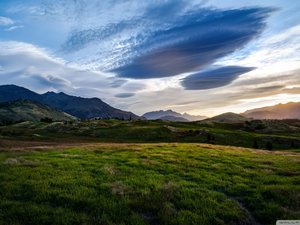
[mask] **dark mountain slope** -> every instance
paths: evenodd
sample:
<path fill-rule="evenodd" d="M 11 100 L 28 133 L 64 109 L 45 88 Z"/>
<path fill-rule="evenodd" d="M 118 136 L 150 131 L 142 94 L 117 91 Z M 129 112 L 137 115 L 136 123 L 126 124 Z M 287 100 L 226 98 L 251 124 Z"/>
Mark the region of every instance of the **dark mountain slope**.
<path fill-rule="evenodd" d="M 43 101 L 46 104 L 59 109 L 83 119 L 96 118 L 111 118 L 128 119 L 132 118 L 133 119 L 139 118 L 138 116 L 130 112 L 123 111 L 112 107 L 100 99 L 96 98 L 88 98 L 76 97 L 61 93 L 48 92 L 42 95 Z"/>
<path fill-rule="evenodd" d="M 20 99 L 26 99 L 40 102 L 42 99 L 40 95 L 36 93 L 25 88 L 14 85 L 0 85 L 0 102 L 8 102 Z"/>
<path fill-rule="evenodd" d="M 85 98 L 72 96 L 62 93 L 47 92 L 47 93 L 40 95 L 25 88 L 13 85 L 4 85 L 0 87 L 0 102 L 15 101 L 13 100 L 24 99 L 33 100 L 68 113 L 72 115 L 82 119 L 99 118 L 109 118 L 130 119 L 141 118 L 136 115 L 130 112 L 123 111 L 112 107 L 98 98 Z"/>

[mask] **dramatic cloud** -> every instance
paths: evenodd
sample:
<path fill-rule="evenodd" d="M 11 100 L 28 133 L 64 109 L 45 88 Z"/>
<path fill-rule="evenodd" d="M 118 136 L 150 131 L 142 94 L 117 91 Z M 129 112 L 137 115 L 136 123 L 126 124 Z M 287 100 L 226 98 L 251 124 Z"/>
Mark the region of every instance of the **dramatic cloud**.
<path fill-rule="evenodd" d="M 57 90 L 61 90 L 66 89 L 71 86 L 71 82 L 67 80 L 60 77 L 48 74 L 36 74 L 38 75 L 31 74 L 31 78 L 37 81 L 40 85 L 47 86 L 51 88 L 53 88 Z"/>
<path fill-rule="evenodd" d="M 249 72 L 256 68 L 250 67 L 228 66 L 224 67 L 222 67 L 215 69 L 208 70 L 201 72 L 196 73 L 191 75 L 184 78 L 181 83 L 184 88 L 188 90 L 199 90 L 215 88 L 230 84 L 233 80 L 234 80 L 240 75 Z"/>
<path fill-rule="evenodd" d="M 73 52 L 83 48 L 92 42 L 102 42 L 110 38 L 118 39 L 119 44 L 131 43 L 134 39 L 138 40 L 138 37 L 146 36 L 149 31 L 157 29 L 158 25 L 162 26 L 162 21 L 167 22 L 172 18 L 183 12 L 185 8 L 189 7 L 194 4 L 191 0 L 188 5 L 187 2 L 182 0 L 149 1 L 141 4 L 133 1 L 129 2 L 122 2 L 107 1 L 109 2 L 95 0 L 94 2 L 83 0 L 79 2 L 74 2 L 74 6 L 67 9 L 72 12 L 75 8 L 75 13 L 79 18 L 89 12 L 89 18 L 95 17 L 100 20 L 110 21 L 106 24 L 104 24 L 91 26 L 91 24 L 83 25 L 83 29 L 74 29 L 67 41 L 63 44 L 64 51 Z M 114 17 L 108 17 L 107 12 L 103 11 L 103 7 L 110 7 L 109 15 L 111 11 L 114 11 Z M 88 8 L 93 6 L 94 10 Z M 61 3 L 59 1 L 59 7 L 61 7 Z M 85 22 L 88 18 L 84 18 Z M 93 14 L 97 12 L 96 16 Z M 132 33 L 130 36 L 128 32 Z"/>
<path fill-rule="evenodd" d="M 29 88 L 36 91 L 44 91 L 48 90 L 72 92 L 79 87 L 84 86 L 91 87 L 89 88 L 109 87 L 109 80 L 106 80 L 105 75 L 95 72 L 81 71 L 78 69 L 67 66 L 63 60 L 53 57 L 44 50 L 36 47 L 32 45 L 20 42 L 0 42 L 0 63 L 1 67 L 0 74 L 1 84 L 6 84 L 8 83 L 15 84 Z"/>
<path fill-rule="evenodd" d="M 30 1 L 11 0 L 0 3 L 0 84 L 14 84 L 28 88 L 41 93 L 48 91 L 65 92 L 73 95 L 87 97 L 98 97 L 115 107 L 141 114 L 157 109 L 173 109 L 177 111 L 211 116 L 226 111 L 241 112 L 253 107 L 258 107 L 288 101 L 300 101 L 299 64 L 300 50 L 299 2 L 293 0 L 275 1 L 201 0 L 124 1 L 106 0 L 58 0 Z M 257 69 L 249 72 L 253 67 Z"/>
<path fill-rule="evenodd" d="M 146 86 L 137 82 L 114 77 L 110 74 L 81 70 L 78 68 L 67 65 L 63 60 L 53 57 L 43 49 L 38 48 L 32 45 L 20 42 L 0 42 L 0 85 L 7 84 L 13 84 L 25 87 L 37 92 L 42 93 L 49 91 L 61 92 L 62 91 L 68 94 L 85 97 L 98 97 L 112 105 L 118 107 L 123 104 L 120 100 L 135 96 L 135 93 L 142 90 Z"/>
<path fill-rule="evenodd" d="M 179 18 L 167 29 L 158 28 L 158 30 L 152 32 L 142 41 L 132 49 L 141 53 L 130 61 L 124 65 L 114 69 L 112 71 L 117 73 L 121 77 L 126 77 L 138 79 L 167 77 L 198 70 L 208 65 L 213 63 L 218 59 L 227 55 L 242 47 L 251 40 L 261 33 L 265 25 L 265 19 L 272 11 L 272 9 L 266 8 L 248 8 L 244 9 L 222 10 L 203 9 L 191 12 Z"/>
<path fill-rule="evenodd" d="M 111 80 L 110 85 L 110 87 L 114 88 L 118 88 L 125 84 L 127 81 L 128 80 L 122 79 L 117 79 L 113 77 L 108 80 Z"/>
<path fill-rule="evenodd" d="M 135 95 L 134 93 L 119 93 L 121 94 L 116 94 L 115 97 L 120 98 L 127 98 L 131 97 Z"/>

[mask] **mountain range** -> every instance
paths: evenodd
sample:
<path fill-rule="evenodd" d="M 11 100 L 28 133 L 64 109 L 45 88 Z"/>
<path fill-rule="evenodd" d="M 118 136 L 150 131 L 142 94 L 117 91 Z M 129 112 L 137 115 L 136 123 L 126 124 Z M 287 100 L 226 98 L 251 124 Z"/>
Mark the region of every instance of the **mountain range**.
<path fill-rule="evenodd" d="M 9 102 L 22 99 L 30 100 L 46 105 L 50 107 L 58 110 L 63 111 L 73 116 L 77 117 L 81 119 L 100 118 L 107 118 L 130 119 L 136 119 L 140 117 L 130 112 L 120 110 L 112 107 L 98 98 L 85 98 L 73 96 L 68 95 L 62 92 L 59 93 L 49 92 L 42 94 L 38 94 L 25 88 L 14 85 L 2 85 L 0 88 L 0 102 Z"/>
<path fill-rule="evenodd" d="M 206 119 L 204 118 L 208 118 L 204 116 L 196 116 L 185 113 L 182 114 L 174 111 L 172 110 L 158 110 L 160 111 L 155 111 L 147 112 L 141 116 L 149 120 L 154 120 L 159 119 L 163 120 L 176 121 L 183 121 L 181 122 L 188 121 L 196 121 Z"/>
<path fill-rule="evenodd" d="M 7 118 L 4 114 L 14 116 L 10 113 L 15 113 L 16 119 L 22 120 L 26 119 L 25 112 L 27 112 L 30 119 L 34 114 L 38 120 L 41 116 L 37 114 L 37 111 L 42 112 L 46 115 L 51 115 L 50 117 L 55 120 L 63 118 L 67 115 L 82 119 L 101 118 L 136 119 L 144 118 L 150 120 L 154 120 L 158 119 L 172 121 L 188 122 L 189 121 L 197 121 L 206 119 L 206 121 L 231 123 L 254 119 L 300 119 L 300 103 L 293 102 L 249 110 L 248 110 L 241 114 L 227 113 L 222 114 L 208 119 L 204 116 L 196 116 L 185 113 L 182 114 L 171 110 L 163 110 L 148 112 L 141 117 L 129 112 L 120 110 L 109 105 L 98 98 L 85 98 L 68 95 L 62 92 L 58 93 L 52 92 L 48 92 L 43 94 L 39 94 L 25 88 L 14 85 L 2 85 L 0 88 L 0 103 L 9 102 L 11 104 L 1 105 L 2 114 L 0 114 L 2 119 Z M 29 101 L 25 101 L 13 102 L 19 100 L 31 100 Z M 65 113 L 64 115 L 54 116 L 60 113 Z M 21 111 L 22 106 L 24 112 L 22 114 Z M 32 112 L 27 111 L 34 108 Z"/>
<path fill-rule="evenodd" d="M 300 103 L 291 102 L 284 104 L 279 104 L 272 106 L 265 107 L 248 110 L 243 113 L 239 114 L 230 112 L 225 113 L 209 118 L 202 116 L 193 116 L 186 113 L 182 114 L 171 110 L 163 110 L 148 112 L 143 115 L 143 117 L 149 120 L 162 119 L 160 120 L 179 121 L 185 122 L 190 121 L 197 121 L 202 120 L 206 122 L 233 123 L 239 123 L 248 120 L 257 119 L 261 120 L 266 119 L 275 119 L 279 120 L 286 119 L 300 119 Z"/>

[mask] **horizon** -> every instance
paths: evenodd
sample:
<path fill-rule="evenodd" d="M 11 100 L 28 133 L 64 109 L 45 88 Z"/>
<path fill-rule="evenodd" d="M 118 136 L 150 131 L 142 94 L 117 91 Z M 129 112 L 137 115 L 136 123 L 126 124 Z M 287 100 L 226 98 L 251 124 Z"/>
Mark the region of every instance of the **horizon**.
<path fill-rule="evenodd" d="M 198 114 L 192 114 L 185 112 L 178 112 L 172 109 L 158 109 L 150 111 L 145 112 L 141 114 L 136 114 L 137 115 L 142 117 L 143 115 L 147 113 L 158 112 L 164 112 L 171 111 L 176 113 L 180 113 L 183 115 L 185 114 L 193 116 L 200 116 L 208 118 L 213 118 L 211 117 L 217 116 L 222 114 L 231 113 L 241 114 L 246 112 L 262 108 L 275 106 L 282 105 L 295 104 L 300 103 L 300 102 L 290 101 L 285 102 L 287 103 L 277 103 L 277 104 L 262 106 L 264 107 L 254 108 L 248 109 L 240 113 L 233 112 L 229 111 L 222 112 L 222 113 L 211 116 L 202 115 Z M 46 92 L 36 92 L 36 93 L 41 95 L 49 93 L 62 94 L 68 95 L 69 94 L 62 92 L 48 91 Z M 13 86 L 28 89 L 27 88 L 20 86 L 19 86 L 12 84 L 7 84 L 3 85 L 0 85 L 0 87 L 3 86 Z M 87 97 L 72 95 L 69 96 L 84 98 L 90 99 L 91 98 L 96 98 L 94 97 Z M 27 89 L 30 90 L 31 91 L 33 90 Z M 135 114 L 136 113 L 132 112 L 133 113 Z M 99 99 L 101 100 L 100 97 Z"/>
<path fill-rule="evenodd" d="M 0 2 L 0 85 L 11 84 L 24 87 L 40 94 L 49 91 L 59 92 L 82 97 L 97 97 L 114 107 L 141 115 L 147 112 L 170 109 L 177 112 L 211 117 L 226 112 L 242 113 L 247 110 L 292 102 L 300 102 L 299 60 L 300 52 L 300 16 L 298 12 L 300 8 L 300 2 L 290 1 L 259 1 L 243 2 L 235 0 L 223 2 L 217 0 L 201 1 L 168 0 L 164 1 L 127 2 L 107 1 L 48 1 L 41 2 L 33 0 L 27 1 L 12 0 Z"/>

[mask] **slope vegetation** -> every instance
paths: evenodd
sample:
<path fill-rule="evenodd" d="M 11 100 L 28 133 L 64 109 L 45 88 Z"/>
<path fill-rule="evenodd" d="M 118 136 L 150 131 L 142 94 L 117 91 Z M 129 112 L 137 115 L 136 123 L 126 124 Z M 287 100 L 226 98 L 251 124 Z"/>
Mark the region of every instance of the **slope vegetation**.
<path fill-rule="evenodd" d="M 10 102 L 0 103 L 0 123 L 13 123 L 23 121 L 39 121 L 42 119 L 49 119 L 53 121 L 66 121 L 75 120 L 76 118 L 68 114 L 51 108 L 42 104 L 28 100 L 15 100 L 17 101 Z"/>

